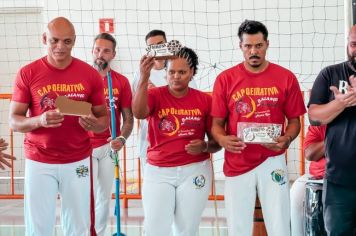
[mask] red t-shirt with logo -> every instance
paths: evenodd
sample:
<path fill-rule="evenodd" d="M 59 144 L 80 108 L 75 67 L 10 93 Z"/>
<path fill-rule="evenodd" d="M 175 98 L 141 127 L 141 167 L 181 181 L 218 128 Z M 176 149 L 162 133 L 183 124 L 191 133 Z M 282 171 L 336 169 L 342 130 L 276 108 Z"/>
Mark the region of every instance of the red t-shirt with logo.
<path fill-rule="evenodd" d="M 113 91 L 113 95 L 115 111 L 116 123 L 116 133 L 118 137 L 121 133 L 120 129 L 121 117 L 121 110 L 125 108 L 131 108 L 131 104 L 132 96 L 130 85 L 128 79 L 124 76 L 112 70 L 111 71 L 112 85 Z M 105 131 L 101 133 L 97 133 L 89 132 L 91 139 L 92 144 L 94 148 L 99 147 L 109 142 L 106 140 L 111 136 L 110 127 Z M 111 111 L 109 102 L 108 83 L 107 76 L 105 76 L 103 80 L 104 84 L 104 93 L 108 111 L 109 115 Z"/>
<path fill-rule="evenodd" d="M 196 155 L 191 155 L 186 152 L 185 147 L 191 140 L 198 139 L 203 140 L 207 131 L 210 132 L 211 126 L 210 107 L 211 109 L 211 96 L 197 90 L 190 88 L 187 95 L 178 99 L 169 93 L 168 86 L 153 88 L 148 91 L 148 104 L 150 109 L 150 113 L 148 119 L 148 137 L 150 145 L 147 151 L 147 162 L 153 165 L 163 167 L 170 167 L 179 166 L 202 161 L 210 157 L 208 153 L 203 153 Z"/>
<path fill-rule="evenodd" d="M 304 142 L 304 149 L 305 149 L 310 145 L 314 143 L 320 142 L 324 142 L 325 138 L 326 128 L 326 126 L 309 126 L 308 129 Z M 312 161 L 310 162 L 309 171 L 310 175 L 311 175 L 316 178 L 323 178 L 325 174 L 326 162 L 325 156 L 324 156 L 317 161 Z"/>
<path fill-rule="evenodd" d="M 19 70 L 14 85 L 12 100 L 16 102 L 29 104 L 29 117 L 39 116 L 46 111 L 56 109 L 55 100 L 58 96 L 65 96 L 71 99 L 81 101 L 86 101 L 96 106 L 105 104 L 103 93 L 103 85 L 102 80 L 98 72 L 88 64 L 78 59 L 74 58 L 69 66 L 64 69 L 58 69 L 49 64 L 46 57 L 44 57 L 25 66 Z M 26 157 L 32 160 L 50 164 L 69 163 L 80 161 L 91 154 L 92 148 L 88 132 L 79 125 L 79 116 L 66 116 L 60 127 L 56 128 L 39 128 L 25 134 L 24 147 Z"/>
<path fill-rule="evenodd" d="M 222 118 L 227 120 L 227 128 L 226 133 L 229 135 L 237 135 L 237 122 L 271 123 L 283 125 L 282 134 L 283 134 L 285 119 L 289 119 L 296 118 L 304 114 L 306 111 L 300 88 L 297 80 L 294 74 L 286 69 L 270 62 L 268 66 L 262 73 L 252 73 L 246 70 L 242 62 L 241 63 L 219 74 L 215 82 L 214 86 L 212 102 L 212 111 L 211 113 L 213 117 Z M 237 176 L 252 170 L 263 162 L 269 157 L 279 155 L 285 151 L 276 152 L 268 149 L 258 144 L 247 144 L 247 147 L 239 154 L 232 153 L 225 150 L 224 174 L 227 176 Z"/>

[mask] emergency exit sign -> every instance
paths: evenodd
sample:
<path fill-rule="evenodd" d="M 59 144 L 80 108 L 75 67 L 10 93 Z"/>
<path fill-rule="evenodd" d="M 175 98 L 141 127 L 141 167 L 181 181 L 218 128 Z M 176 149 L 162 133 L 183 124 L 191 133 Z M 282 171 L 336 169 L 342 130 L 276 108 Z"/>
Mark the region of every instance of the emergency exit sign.
<path fill-rule="evenodd" d="M 102 18 L 100 19 L 99 20 L 99 29 L 100 33 L 114 33 L 114 19 L 112 18 Z"/>

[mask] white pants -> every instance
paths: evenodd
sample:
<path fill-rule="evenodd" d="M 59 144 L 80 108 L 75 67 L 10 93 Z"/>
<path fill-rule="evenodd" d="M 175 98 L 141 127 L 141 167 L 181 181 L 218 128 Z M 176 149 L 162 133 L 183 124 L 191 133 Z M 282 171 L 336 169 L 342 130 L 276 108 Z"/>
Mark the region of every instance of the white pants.
<path fill-rule="evenodd" d="M 306 194 L 306 183 L 311 182 L 323 183 L 323 180 L 310 180 L 310 174 L 306 174 L 302 176 L 295 180 L 290 190 L 291 206 L 291 222 L 292 236 L 300 236 L 304 235 L 304 206 Z"/>
<path fill-rule="evenodd" d="M 92 158 L 93 168 L 94 195 L 95 201 L 95 226 L 96 232 L 98 236 L 103 236 L 107 227 L 109 214 L 110 204 L 112 193 L 112 188 L 114 177 L 114 168 L 115 166 L 110 156 L 111 149 L 109 143 L 94 149 L 93 150 Z"/>
<path fill-rule="evenodd" d="M 24 203 L 26 232 L 26 236 L 52 236 L 56 219 L 56 204 L 58 193 L 60 193 L 61 199 L 61 218 L 63 233 L 66 236 L 85 236 L 89 235 L 90 217 L 90 160 L 87 158 L 81 161 L 67 164 L 47 164 L 26 159 L 25 172 L 25 199 Z"/>
<path fill-rule="evenodd" d="M 146 236 L 169 236 L 173 235 L 172 230 L 172 226 L 174 222 L 174 235 L 179 236 L 193 236 L 197 233 L 202 213 L 206 205 L 211 185 L 212 171 L 210 159 L 202 162 L 176 167 L 157 167 L 147 163 L 145 167 L 145 176 L 143 186 L 143 206 L 145 219 L 144 220 L 144 230 Z"/>
<path fill-rule="evenodd" d="M 225 186 L 225 206 L 228 228 L 228 232 L 230 236 L 251 236 L 253 227 L 253 217 L 257 192 L 260 202 L 268 235 L 275 236 L 290 236 L 290 213 L 289 184 L 286 163 L 284 154 L 276 157 L 271 157 L 254 169 L 244 174 L 233 177 L 226 177 Z"/>

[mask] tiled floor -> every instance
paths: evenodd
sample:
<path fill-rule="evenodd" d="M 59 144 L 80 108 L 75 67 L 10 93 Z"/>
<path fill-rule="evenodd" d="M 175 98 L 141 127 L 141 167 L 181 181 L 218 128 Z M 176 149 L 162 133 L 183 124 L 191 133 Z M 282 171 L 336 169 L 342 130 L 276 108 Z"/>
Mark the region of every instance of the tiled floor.
<path fill-rule="evenodd" d="M 23 200 L 0 200 L 0 236 L 24 236 Z M 218 202 L 218 219 L 219 227 L 217 227 L 217 223 L 215 214 L 214 201 L 209 201 L 203 214 L 198 236 L 227 236 L 226 221 L 223 210 L 223 202 Z M 122 233 L 126 234 L 126 236 L 141 236 L 143 231 L 143 214 L 141 202 L 140 200 L 130 200 L 128 209 L 121 209 L 121 225 Z M 116 231 L 116 220 L 114 215 L 112 215 L 109 220 L 106 236 L 113 235 Z M 62 236 L 59 224 L 56 228 L 55 236 Z M 111 206 L 114 207 L 115 204 L 113 200 Z M 57 222 L 59 222 L 59 217 L 57 217 Z M 218 228 L 219 228 L 219 235 L 218 232 Z"/>

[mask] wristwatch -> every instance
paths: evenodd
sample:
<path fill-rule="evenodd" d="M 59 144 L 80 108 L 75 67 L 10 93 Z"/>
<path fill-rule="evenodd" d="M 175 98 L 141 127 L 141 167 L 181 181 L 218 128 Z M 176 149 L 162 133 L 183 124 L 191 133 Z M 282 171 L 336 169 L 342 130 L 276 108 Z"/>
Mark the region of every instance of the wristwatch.
<path fill-rule="evenodd" d="M 126 141 L 126 138 L 123 136 L 119 136 L 118 138 L 122 145 L 125 145 Z"/>

